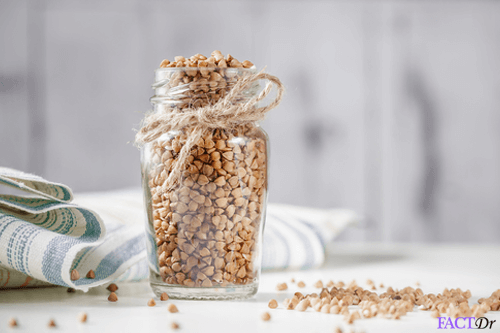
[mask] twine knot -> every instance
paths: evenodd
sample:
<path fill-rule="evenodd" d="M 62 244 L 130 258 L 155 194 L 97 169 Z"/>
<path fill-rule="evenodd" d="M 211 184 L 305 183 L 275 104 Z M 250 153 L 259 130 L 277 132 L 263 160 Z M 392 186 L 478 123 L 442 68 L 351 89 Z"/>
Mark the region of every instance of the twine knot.
<path fill-rule="evenodd" d="M 164 185 L 166 191 L 173 188 L 186 165 L 187 160 L 194 145 L 212 129 L 220 128 L 229 130 L 263 120 L 267 112 L 278 106 L 283 98 L 284 86 L 277 77 L 260 71 L 261 72 L 238 79 L 227 95 L 214 104 L 196 108 L 190 107 L 178 112 L 174 111 L 153 113 L 144 118 L 142 127 L 135 136 L 135 144 L 140 147 L 155 140 L 165 133 L 170 131 L 190 129 L 188 136 L 182 148 Z M 242 93 L 253 83 L 259 80 L 268 80 L 265 88 L 256 96 L 244 103 L 237 103 Z M 256 107 L 257 103 L 264 99 L 271 91 L 274 85 L 277 89 L 276 98 L 266 106 Z"/>

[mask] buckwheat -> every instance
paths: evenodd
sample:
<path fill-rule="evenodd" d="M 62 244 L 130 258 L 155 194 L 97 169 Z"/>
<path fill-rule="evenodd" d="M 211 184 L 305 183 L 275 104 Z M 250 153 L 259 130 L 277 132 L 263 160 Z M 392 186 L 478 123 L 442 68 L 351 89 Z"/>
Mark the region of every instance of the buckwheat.
<path fill-rule="evenodd" d="M 249 62 L 251 61 L 246 60 L 242 62 L 242 66 L 245 68 L 249 68 L 253 66 L 253 63 Z"/>
<path fill-rule="evenodd" d="M 314 285 L 315 288 L 323 288 L 323 282 L 320 280 L 318 280 Z"/>
<path fill-rule="evenodd" d="M 278 304 L 276 300 L 275 299 L 271 299 L 268 304 L 268 307 L 272 309 L 276 309 L 278 306 Z"/>
<path fill-rule="evenodd" d="M 118 298 L 115 292 L 111 292 L 109 296 L 108 297 L 108 301 L 112 302 L 116 302 L 118 299 Z"/>
<path fill-rule="evenodd" d="M 281 283 L 277 285 L 276 288 L 279 291 L 287 290 L 288 288 L 287 284 L 285 283 Z"/>
<path fill-rule="evenodd" d="M 321 308 L 320 312 L 325 313 L 330 313 L 331 306 L 328 304 L 324 304 Z"/>
<path fill-rule="evenodd" d="M 287 305 L 286 308 L 288 310 L 294 310 L 296 306 L 299 303 L 296 303 L 292 300 L 290 300 Z"/>
<path fill-rule="evenodd" d="M 87 322 L 87 318 L 88 319 L 87 313 L 83 312 L 79 314 L 78 319 L 81 323 L 83 323 Z"/>
<path fill-rule="evenodd" d="M 169 304 L 167 308 L 167 310 L 171 313 L 177 313 L 178 311 L 177 306 L 176 308 L 175 304 Z"/>
<path fill-rule="evenodd" d="M 14 318 L 10 318 L 9 322 L 9 326 L 12 328 L 17 327 L 18 325 L 17 320 Z"/>
<path fill-rule="evenodd" d="M 309 300 L 305 299 L 304 299 L 300 301 L 295 308 L 296 310 L 301 311 L 306 311 L 310 304 Z"/>
<path fill-rule="evenodd" d="M 79 272 L 75 269 L 74 268 L 71 272 L 71 279 L 72 281 L 76 281 L 76 280 L 80 279 L 80 277 Z"/>
<path fill-rule="evenodd" d="M 161 68 L 166 68 L 167 66 L 168 64 L 169 66 L 170 62 L 168 59 L 165 59 L 161 62 L 160 67 Z"/>
<path fill-rule="evenodd" d="M 339 314 L 341 310 L 341 308 L 337 305 L 333 305 L 332 307 L 331 305 L 330 312 L 332 314 Z"/>
<path fill-rule="evenodd" d="M 267 312 L 264 312 L 261 317 L 263 321 L 269 321 L 271 319 L 271 315 Z"/>
<path fill-rule="evenodd" d="M 110 291 L 113 292 L 114 292 L 118 290 L 118 286 L 116 284 L 112 283 L 106 288 Z"/>
<path fill-rule="evenodd" d="M 163 292 L 160 297 L 160 300 L 163 301 L 167 301 L 169 298 L 168 294 L 165 292 Z"/>
<path fill-rule="evenodd" d="M 89 270 L 89 271 L 86 276 L 87 278 L 91 279 L 95 279 L 95 272 L 93 270 Z"/>

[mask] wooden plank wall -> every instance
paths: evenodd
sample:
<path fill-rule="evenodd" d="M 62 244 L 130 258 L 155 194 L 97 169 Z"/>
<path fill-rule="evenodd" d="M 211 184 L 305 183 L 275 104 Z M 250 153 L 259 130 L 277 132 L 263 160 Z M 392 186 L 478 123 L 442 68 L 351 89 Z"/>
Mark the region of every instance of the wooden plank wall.
<path fill-rule="evenodd" d="M 0 2 L 0 9 L 0 124 L 0 165 L 13 166 L 23 169 L 28 168 L 30 135 L 29 131 L 28 90 L 27 70 L 28 56 L 27 50 L 28 44 L 28 13 L 26 0 L 17 2 Z"/>
<path fill-rule="evenodd" d="M 68 184 L 77 191 L 109 190 L 140 185 L 139 153 L 130 143 L 144 111 L 148 110 L 154 69 L 163 58 L 180 54 L 209 53 L 215 48 L 250 60 L 281 78 L 289 90 L 279 109 L 273 111 L 263 125 L 271 139 L 271 201 L 318 207 L 350 207 L 364 214 L 367 218 L 361 228 L 350 230 L 342 236 L 344 240 L 411 241 L 475 241 L 498 242 L 500 238 L 500 130 L 500 3 L 489 1 L 265 1 L 100 1 L 0 1 L 0 164 L 41 174 L 50 179 Z"/>

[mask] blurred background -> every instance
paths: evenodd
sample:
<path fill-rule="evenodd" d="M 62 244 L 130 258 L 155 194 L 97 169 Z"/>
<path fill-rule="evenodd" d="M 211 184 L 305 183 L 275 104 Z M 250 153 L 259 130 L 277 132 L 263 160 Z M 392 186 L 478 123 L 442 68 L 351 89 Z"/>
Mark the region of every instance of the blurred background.
<path fill-rule="evenodd" d="M 272 111 L 263 125 L 271 140 L 270 202 L 327 208 L 342 207 L 353 209 L 367 217 L 362 226 L 343 233 L 342 240 L 397 242 L 500 242 L 500 2 L 496 1 L 216 1 L 0 0 L 0 165 L 27 171 L 70 186 L 77 192 L 120 189 L 140 186 L 140 153 L 131 143 L 144 112 L 149 110 L 153 72 L 164 58 L 172 59 L 177 55 L 210 54 L 215 48 L 242 61 L 247 59 L 282 79 L 288 91 L 280 107 Z"/>

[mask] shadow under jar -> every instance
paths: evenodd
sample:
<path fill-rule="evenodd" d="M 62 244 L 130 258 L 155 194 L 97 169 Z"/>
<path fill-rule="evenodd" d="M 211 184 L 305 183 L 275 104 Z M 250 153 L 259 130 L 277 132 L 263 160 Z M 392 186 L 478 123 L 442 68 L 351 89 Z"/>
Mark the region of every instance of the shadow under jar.
<path fill-rule="evenodd" d="M 147 215 L 148 256 L 151 287 L 158 297 L 165 291 L 171 298 L 190 299 L 235 299 L 251 297 L 257 292 L 261 265 L 262 236 L 265 218 L 267 190 L 268 140 L 266 133 L 256 124 L 246 124 L 230 130 L 218 128 L 210 129 L 192 148 L 185 167 L 174 188 L 167 190 L 166 181 L 191 130 L 164 132 L 158 139 L 143 146 L 141 160 L 143 185 Z M 254 68 L 181 68 L 157 68 L 155 75 L 155 95 L 151 99 L 155 112 L 183 112 L 183 109 L 201 107 L 215 103 L 225 96 L 239 78 L 256 73 Z M 232 103 L 244 103 L 259 93 L 259 85 L 255 82 Z"/>

